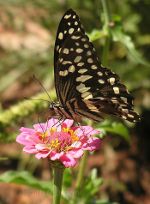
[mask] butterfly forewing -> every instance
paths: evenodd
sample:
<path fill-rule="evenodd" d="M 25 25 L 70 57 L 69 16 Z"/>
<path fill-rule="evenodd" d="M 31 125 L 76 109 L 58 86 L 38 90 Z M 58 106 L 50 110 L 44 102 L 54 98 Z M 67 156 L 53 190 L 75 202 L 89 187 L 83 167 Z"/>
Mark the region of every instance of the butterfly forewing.
<path fill-rule="evenodd" d="M 138 120 L 139 116 L 133 111 L 133 106 L 132 102 L 133 100 L 131 96 L 124 85 L 120 81 L 118 76 L 110 70 L 102 66 L 99 61 L 95 50 L 92 43 L 90 42 L 88 37 L 85 33 L 81 24 L 79 18 L 74 11 L 70 10 L 69 9 L 63 17 L 58 28 L 57 37 L 55 45 L 55 84 L 58 98 L 62 106 L 70 117 L 74 118 L 74 115 L 81 115 L 87 117 L 96 121 L 100 121 L 102 119 L 102 115 L 109 114 L 121 117 L 132 122 Z"/>

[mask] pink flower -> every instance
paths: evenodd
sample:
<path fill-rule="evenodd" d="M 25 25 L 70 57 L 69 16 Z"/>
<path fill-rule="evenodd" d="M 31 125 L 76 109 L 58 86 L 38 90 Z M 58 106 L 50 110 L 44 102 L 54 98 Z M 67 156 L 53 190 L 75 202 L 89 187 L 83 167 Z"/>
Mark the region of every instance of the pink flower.
<path fill-rule="evenodd" d="M 23 151 L 31 154 L 35 154 L 37 159 L 44 158 L 48 158 L 53 161 L 57 160 L 61 162 L 65 167 L 72 167 L 76 165 L 78 160 L 83 154 L 85 150 L 93 151 L 99 148 L 101 140 L 97 137 L 93 137 L 94 134 L 98 134 L 99 132 L 98 130 L 94 130 L 91 126 L 73 126 L 73 120 L 67 119 L 61 122 L 53 118 L 45 123 L 34 124 L 33 129 L 23 127 L 20 129 L 21 133 L 17 137 L 16 141 L 24 146 Z"/>

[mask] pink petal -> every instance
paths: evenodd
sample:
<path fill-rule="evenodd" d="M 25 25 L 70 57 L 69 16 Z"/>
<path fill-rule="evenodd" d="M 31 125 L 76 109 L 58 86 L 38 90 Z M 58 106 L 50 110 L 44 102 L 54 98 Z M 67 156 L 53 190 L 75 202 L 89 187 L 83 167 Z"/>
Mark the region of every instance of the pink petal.
<path fill-rule="evenodd" d="M 53 160 L 59 160 L 61 156 L 62 157 L 64 154 L 64 152 L 57 153 L 53 151 L 52 151 L 49 156 L 51 160 L 55 161 Z"/>
<path fill-rule="evenodd" d="M 34 146 L 26 146 L 23 148 L 23 152 L 24 151 L 28 153 L 35 154 L 38 152 L 35 148 Z"/>
<path fill-rule="evenodd" d="M 73 156 L 67 155 L 64 154 L 60 159 L 60 160 L 64 165 L 66 168 L 69 167 L 74 167 L 76 165 L 77 161 L 77 160 L 72 157 Z"/>
<path fill-rule="evenodd" d="M 47 149 L 46 145 L 44 144 L 37 144 L 36 143 L 35 148 L 39 151 Z"/>
<path fill-rule="evenodd" d="M 49 156 L 50 152 L 49 150 L 48 152 L 46 151 L 44 152 L 40 152 L 35 155 L 35 156 L 37 159 L 46 158 Z"/>
<path fill-rule="evenodd" d="M 83 154 L 84 153 L 82 149 L 75 149 L 70 151 L 65 155 L 69 155 L 73 157 L 74 158 L 80 158 Z"/>
<path fill-rule="evenodd" d="M 35 133 L 35 130 L 30 128 L 21 127 L 20 130 L 22 132 L 27 134 L 31 134 L 30 135 Z"/>
<path fill-rule="evenodd" d="M 79 136 L 86 135 L 86 136 L 90 136 L 95 134 L 99 134 L 101 132 L 97 130 L 95 130 L 90 126 L 78 126 L 80 127 L 76 130 L 76 134 Z"/>
<path fill-rule="evenodd" d="M 82 148 L 85 150 L 87 150 L 91 151 L 99 149 L 101 144 L 101 139 L 94 137 L 95 138 L 90 138 L 87 143 L 83 144 Z"/>
<path fill-rule="evenodd" d="M 68 127 L 71 127 L 73 125 L 74 121 L 70 119 L 66 119 L 63 123 L 64 124 Z"/>

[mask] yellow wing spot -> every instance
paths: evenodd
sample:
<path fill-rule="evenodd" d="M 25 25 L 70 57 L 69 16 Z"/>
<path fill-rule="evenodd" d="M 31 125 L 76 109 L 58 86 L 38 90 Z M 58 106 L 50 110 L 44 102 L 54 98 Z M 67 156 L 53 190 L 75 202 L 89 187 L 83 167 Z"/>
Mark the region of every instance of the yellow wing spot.
<path fill-rule="evenodd" d="M 83 58 L 81 56 L 77 56 L 74 60 L 75 63 L 77 63 Z"/>
<path fill-rule="evenodd" d="M 61 41 L 63 38 L 63 33 L 61 31 L 58 36 L 58 37 Z"/>
<path fill-rule="evenodd" d="M 71 65 L 68 69 L 69 72 L 73 73 L 75 70 L 75 66 L 73 65 Z"/>
<path fill-rule="evenodd" d="M 87 92 L 90 88 L 91 87 L 87 87 L 82 83 L 81 83 L 76 87 L 77 91 L 79 91 L 81 93 Z"/>
<path fill-rule="evenodd" d="M 81 97 L 85 100 L 92 99 L 93 98 L 93 94 L 92 96 L 91 92 L 85 92 L 81 94 Z"/>
<path fill-rule="evenodd" d="M 64 65 L 68 64 L 72 64 L 72 62 L 70 61 L 63 61 L 62 64 Z"/>
<path fill-rule="evenodd" d="M 80 69 L 79 68 L 78 73 L 82 74 L 88 71 L 87 69 Z"/>
<path fill-rule="evenodd" d="M 59 71 L 59 75 L 62 76 L 67 76 L 68 74 L 68 70 L 63 70 L 65 71 Z"/>
<path fill-rule="evenodd" d="M 79 66 L 79 67 L 84 65 L 84 63 L 82 62 L 78 63 L 77 66 Z"/>
<path fill-rule="evenodd" d="M 83 75 L 81 76 L 76 78 L 76 81 L 79 82 L 84 82 L 88 80 L 94 76 L 88 75 Z"/>
<path fill-rule="evenodd" d="M 65 14 L 64 19 L 67 19 L 71 17 L 71 14 L 67 15 L 66 16 Z"/>
<path fill-rule="evenodd" d="M 111 85 L 113 85 L 115 83 L 115 79 L 116 78 L 112 77 L 108 79 Z"/>
<path fill-rule="evenodd" d="M 120 92 L 118 87 L 113 87 L 114 92 L 115 94 L 119 94 Z"/>

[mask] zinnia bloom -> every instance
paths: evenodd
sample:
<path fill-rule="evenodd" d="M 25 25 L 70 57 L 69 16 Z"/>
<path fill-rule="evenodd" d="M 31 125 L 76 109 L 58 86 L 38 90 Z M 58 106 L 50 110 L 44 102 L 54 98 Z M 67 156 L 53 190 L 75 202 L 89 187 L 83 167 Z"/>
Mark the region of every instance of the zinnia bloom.
<path fill-rule="evenodd" d="M 61 122 L 53 118 L 45 123 L 34 124 L 33 129 L 23 127 L 20 129 L 21 133 L 17 137 L 16 141 L 24 146 L 23 151 L 28 152 L 26 153 L 34 154 L 37 159 L 43 158 L 47 158 L 53 161 L 59 161 L 66 167 L 72 167 L 76 165 L 78 160 L 83 154 L 85 150 L 93 151 L 99 148 L 101 140 L 96 137 L 92 136 L 99 133 L 99 130 L 94 130 L 91 126 L 73 126 L 73 120 L 67 119 Z"/>

